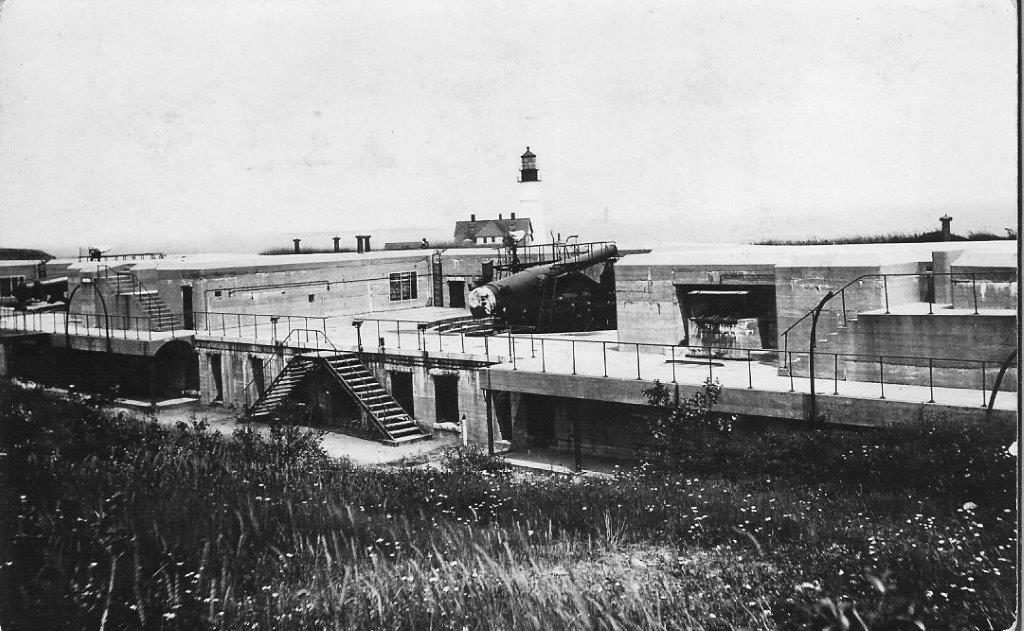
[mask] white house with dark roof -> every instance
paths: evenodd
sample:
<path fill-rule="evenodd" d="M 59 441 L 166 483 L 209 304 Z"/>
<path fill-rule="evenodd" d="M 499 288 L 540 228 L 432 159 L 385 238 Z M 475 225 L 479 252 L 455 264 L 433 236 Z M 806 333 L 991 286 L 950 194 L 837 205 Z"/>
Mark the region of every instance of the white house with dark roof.
<path fill-rule="evenodd" d="M 509 218 L 504 218 L 500 213 L 497 219 L 487 219 L 477 220 L 476 215 L 471 215 L 469 221 L 461 220 L 456 222 L 454 234 L 454 240 L 459 243 L 488 244 L 501 244 L 505 236 L 513 232 L 522 231 L 525 235 L 523 244 L 528 245 L 533 242 L 533 228 L 530 219 L 525 217 L 518 217 L 512 212 Z"/>

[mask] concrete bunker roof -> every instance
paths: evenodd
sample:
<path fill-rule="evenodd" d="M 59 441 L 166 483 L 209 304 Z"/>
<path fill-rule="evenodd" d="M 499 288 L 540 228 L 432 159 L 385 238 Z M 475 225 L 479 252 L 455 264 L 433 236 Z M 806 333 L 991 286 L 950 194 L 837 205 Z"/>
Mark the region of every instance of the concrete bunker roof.
<path fill-rule="evenodd" d="M 621 267 L 640 266 L 646 267 L 719 266 L 742 265 L 752 266 L 795 267 L 825 266 L 832 267 L 868 267 L 925 262 L 931 262 L 933 251 L 963 251 L 954 261 L 954 265 L 982 265 L 978 263 L 961 263 L 965 260 L 989 261 L 994 266 L 1005 267 L 1004 261 L 1016 255 L 1015 241 L 1002 240 L 998 241 L 967 241 L 953 242 L 785 246 L 734 244 L 710 244 L 704 243 L 686 244 L 645 254 L 625 256 L 617 265 Z"/>

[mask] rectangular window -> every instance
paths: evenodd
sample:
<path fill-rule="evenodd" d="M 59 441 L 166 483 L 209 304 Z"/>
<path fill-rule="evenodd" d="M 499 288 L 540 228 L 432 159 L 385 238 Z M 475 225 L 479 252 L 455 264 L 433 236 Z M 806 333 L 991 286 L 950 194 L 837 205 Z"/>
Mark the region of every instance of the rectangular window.
<path fill-rule="evenodd" d="M 390 287 L 390 301 L 397 301 L 409 300 L 417 298 L 417 274 L 414 272 L 405 272 L 393 273 L 389 275 Z"/>

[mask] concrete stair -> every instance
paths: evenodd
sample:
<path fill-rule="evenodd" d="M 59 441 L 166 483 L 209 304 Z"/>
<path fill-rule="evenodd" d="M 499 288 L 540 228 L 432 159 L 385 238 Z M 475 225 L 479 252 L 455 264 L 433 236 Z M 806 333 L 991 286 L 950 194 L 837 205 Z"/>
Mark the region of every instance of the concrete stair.
<path fill-rule="evenodd" d="M 150 331 L 169 331 L 181 328 L 178 318 L 161 300 L 157 292 L 144 288 L 135 275 L 130 272 L 122 271 L 117 271 L 115 275 L 111 280 L 116 294 L 120 296 L 128 296 L 135 298 L 150 321 Z"/>

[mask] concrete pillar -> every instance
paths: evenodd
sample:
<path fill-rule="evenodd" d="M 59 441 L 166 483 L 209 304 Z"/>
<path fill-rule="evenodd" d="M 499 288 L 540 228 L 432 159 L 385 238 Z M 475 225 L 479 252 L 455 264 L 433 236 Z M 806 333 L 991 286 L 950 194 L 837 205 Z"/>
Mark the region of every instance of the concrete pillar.
<path fill-rule="evenodd" d="M 951 276 L 948 275 L 951 271 L 953 261 L 961 255 L 963 251 L 935 251 L 933 254 L 933 271 L 935 275 L 934 279 L 935 287 L 935 296 L 934 300 L 936 304 L 953 304 Z"/>
<path fill-rule="evenodd" d="M 436 415 L 436 404 L 433 378 L 429 375 L 429 369 L 425 366 L 417 366 L 412 373 L 413 396 L 416 420 L 428 426 L 432 426 L 437 422 Z"/>
<path fill-rule="evenodd" d="M 5 378 L 10 375 L 9 358 L 9 354 L 10 352 L 6 344 L 0 344 L 0 378 Z"/>

